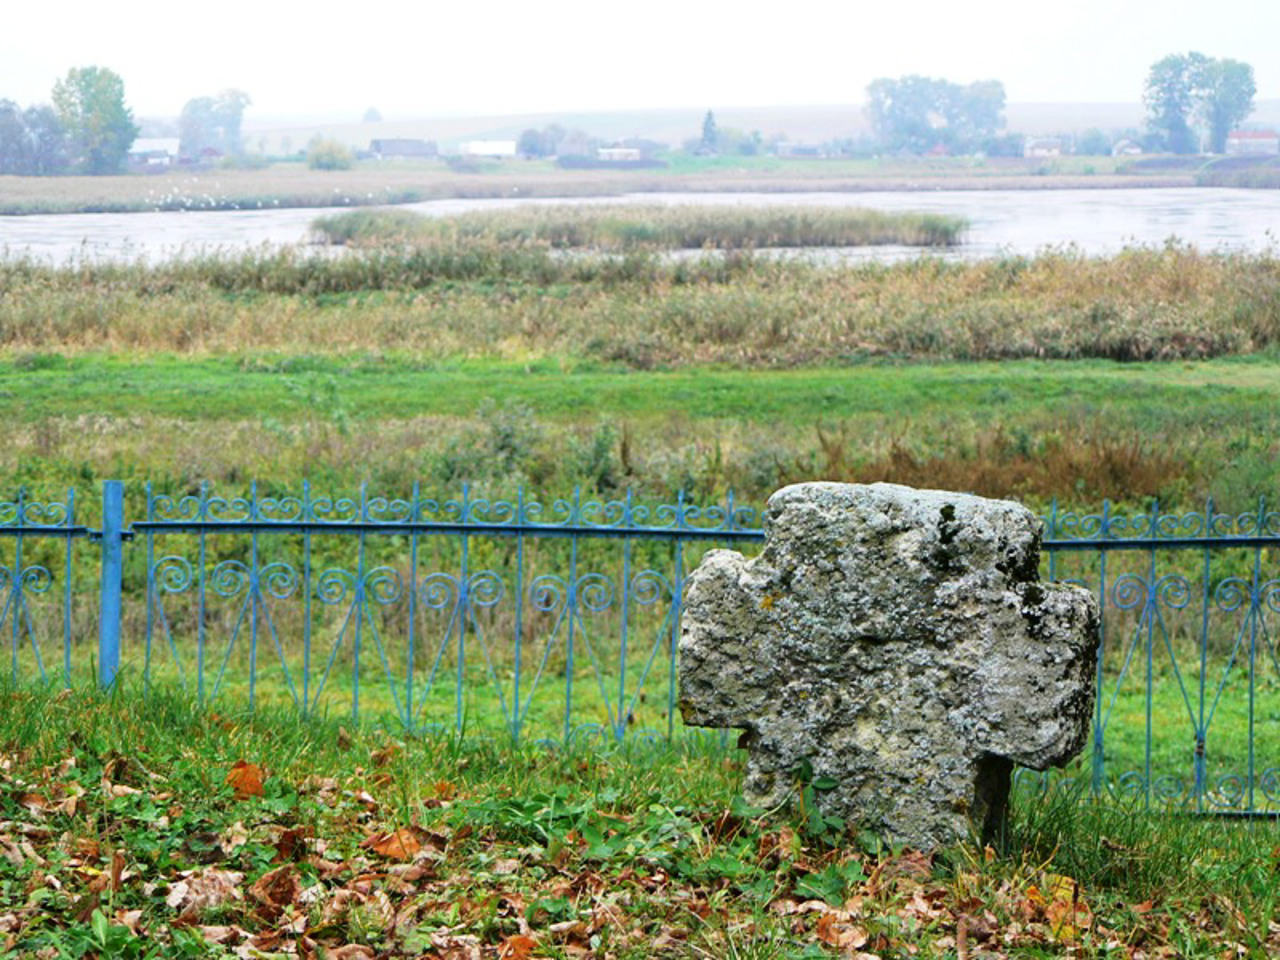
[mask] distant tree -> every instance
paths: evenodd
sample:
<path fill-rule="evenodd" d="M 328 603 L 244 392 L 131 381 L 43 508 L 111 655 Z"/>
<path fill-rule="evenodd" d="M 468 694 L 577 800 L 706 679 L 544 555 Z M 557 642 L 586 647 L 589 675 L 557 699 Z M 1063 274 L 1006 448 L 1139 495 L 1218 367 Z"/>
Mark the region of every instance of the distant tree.
<path fill-rule="evenodd" d="M 522 132 L 517 142 L 517 152 L 523 156 L 530 157 L 541 157 L 546 155 L 544 151 L 544 140 L 541 133 L 535 128 L 529 128 Z"/>
<path fill-rule="evenodd" d="M 700 143 L 704 150 L 714 152 L 718 151 L 719 137 L 713 111 L 708 110 L 703 119 Z"/>
<path fill-rule="evenodd" d="M 1004 124 L 1005 91 L 1000 81 L 982 81 L 963 86 L 945 80 L 914 75 L 898 78 L 878 78 L 867 87 L 868 113 L 873 129 L 883 146 L 892 151 L 923 153 L 939 148 L 954 152 L 968 152 L 979 149 L 984 142 L 994 137 Z"/>
<path fill-rule="evenodd" d="M 1022 157 L 1024 153 L 1025 138 L 1022 134 L 1012 133 L 1005 133 L 984 139 L 981 145 L 981 152 L 989 157 Z"/>
<path fill-rule="evenodd" d="M 1197 139 L 1190 123 L 1195 101 L 1197 77 L 1207 58 L 1195 52 L 1184 55 L 1169 55 L 1152 65 L 1146 81 L 1143 98 L 1148 114 L 1148 126 L 1158 137 L 1163 149 L 1176 154 L 1189 154 L 1197 151 Z"/>
<path fill-rule="evenodd" d="M 27 131 L 22 111 L 18 104 L 6 99 L 0 99 L 0 175 L 18 175 L 27 173 L 29 161 L 28 156 L 29 149 Z"/>
<path fill-rule="evenodd" d="M 365 112 L 362 119 L 364 123 L 380 123 L 383 119 L 382 115 L 376 107 L 370 107 Z"/>
<path fill-rule="evenodd" d="M 71 164 L 70 149 L 66 132 L 55 110 L 47 105 L 28 107 L 23 116 L 30 148 L 28 172 L 35 175 L 51 175 L 64 172 Z"/>
<path fill-rule="evenodd" d="M 1210 151 L 1223 154 L 1229 132 L 1237 126 L 1253 111 L 1256 89 L 1252 67 L 1245 63 L 1229 59 L 1214 59 L 1203 64 L 1197 77 L 1196 112 L 1198 119 L 1208 128 Z"/>
<path fill-rule="evenodd" d="M 122 169 L 138 130 L 130 110 L 125 106 L 123 80 L 110 69 L 90 66 L 82 68 L 72 68 L 64 79 L 58 81 L 53 88 L 52 99 L 59 118 L 66 131 L 77 163 L 90 174 L 114 173 Z"/>
<path fill-rule="evenodd" d="M 1090 128 L 1078 137 L 1075 144 L 1075 153 L 1079 155 L 1094 156 L 1110 156 L 1112 148 L 1111 138 L 1098 128 Z"/>
<path fill-rule="evenodd" d="M 35 106 L 22 110 L 12 101 L 0 99 L 0 174 L 21 175 L 47 175 L 65 172 L 69 162 L 66 135 L 56 114 L 50 106 Z"/>
<path fill-rule="evenodd" d="M 185 104 L 179 121 L 180 133 L 179 153 L 185 157 L 197 157 L 208 149 L 228 156 L 236 156 L 243 152 L 241 128 L 244 110 L 252 101 L 248 94 L 236 89 L 227 89 L 212 97 L 205 96 L 192 99 Z"/>
<path fill-rule="evenodd" d="M 559 154 L 566 140 L 572 135 L 558 124 L 552 123 L 540 130 L 530 128 L 523 131 L 518 140 L 517 149 L 520 154 L 529 157 L 552 157 Z M 585 139 L 585 135 L 575 131 L 573 135 L 579 136 Z"/>
<path fill-rule="evenodd" d="M 743 137 L 736 145 L 736 150 L 740 155 L 753 156 L 763 153 L 763 134 L 758 130 L 752 130 L 749 134 Z"/>

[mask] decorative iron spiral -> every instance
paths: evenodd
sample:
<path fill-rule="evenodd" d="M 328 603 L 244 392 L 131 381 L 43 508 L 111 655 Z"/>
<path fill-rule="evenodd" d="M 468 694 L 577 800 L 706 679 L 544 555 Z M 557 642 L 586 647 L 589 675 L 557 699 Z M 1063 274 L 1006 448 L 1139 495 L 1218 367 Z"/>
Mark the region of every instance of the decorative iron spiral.
<path fill-rule="evenodd" d="M 250 580 L 250 574 L 247 566 L 242 562 L 235 560 L 225 560 L 215 566 L 208 581 L 210 589 L 220 597 L 227 598 L 237 596 L 248 587 Z"/>
<path fill-rule="evenodd" d="M 567 589 L 563 579 L 554 575 L 546 574 L 539 576 L 532 581 L 529 588 L 529 594 L 533 607 L 540 612 L 551 612 L 560 608 L 563 604 L 567 595 Z"/>
<path fill-rule="evenodd" d="M 1145 606 L 1148 600 L 1149 590 L 1149 583 L 1137 574 L 1127 573 L 1115 579 L 1112 589 L 1112 602 L 1117 609 L 1126 610 Z"/>
<path fill-rule="evenodd" d="M 472 574 L 468 581 L 468 594 L 470 602 L 474 607 L 490 608 L 498 604 L 504 595 L 505 588 L 502 580 L 495 572 L 486 570 Z"/>
<path fill-rule="evenodd" d="M 152 566 L 152 581 L 161 592 L 169 594 L 177 594 L 185 592 L 191 587 L 193 580 L 193 572 L 191 564 L 186 558 L 176 555 L 169 555 L 162 558 Z"/>
<path fill-rule="evenodd" d="M 399 572 L 389 566 L 381 566 L 368 571 L 365 575 L 363 583 L 365 596 L 368 601 L 380 605 L 389 605 L 398 601 L 403 591 L 403 583 Z"/>
<path fill-rule="evenodd" d="M 426 608 L 439 610 L 452 607 L 456 600 L 458 580 L 450 574 L 439 572 L 435 572 L 423 579 L 418 588 L 421 601 Z"/>
<path fill-rule="evenodd" d="M 340 568 L 331 568 L 324 571 L 316 580 L 315 593 L 316 598 L 326 605 L 341 605 L 346 603 L 349 596 L 354 594 L 356 583 L 355 577 L 350 571 Z"/>
<path fill-rule="evenodd" d="M 284 562 L 274 562 L 267 565 L 260 570 L 259 579 L 260 584 L 267 594 L 276 599 L 286 599 L 292 596 L 296 590 L 299 582 L 299 577 L 295 569 L 290 565 Z"/>
<path fill-rule="evenodd" d="M 634 602 L 639 605 L 650 606 L 673 595 L 670 583 L 664 575 L 657 571 L 651 569 L 642 571 L 633 578 L 631 585 L 631 595 Z"/>
<path fill-rule="evenodd" d="M 1221 580 L 1214 590 L 1214 602 L 1218 609 L 1224 612 L 1232 612 L 1247 604 L 1251 603 L 1252 593 L 1252 583 L 1237 577 L 1230 577 Z"/>
<path fill-rule="evenodd" d="M 600 612 L 606 610 L 612 605 L 613 595 L 613 582 L 603 574 L 592 572 L 579 577 L 575 585 L 580 606 L 591 612 Z"/>

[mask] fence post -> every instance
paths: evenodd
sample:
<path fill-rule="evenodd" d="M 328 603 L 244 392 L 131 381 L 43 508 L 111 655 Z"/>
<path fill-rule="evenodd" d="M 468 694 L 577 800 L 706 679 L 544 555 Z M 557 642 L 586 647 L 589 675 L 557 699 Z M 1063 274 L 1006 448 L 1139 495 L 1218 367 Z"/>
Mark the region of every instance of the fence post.
<path fill-rule="evenodd" d="M 103 508 L 101 540 L 99 647 L 99 683 L 101 688 L 109 689 L 115 681 L 120 662 L 121 607 L 122 587 L 122 548 L 124 521 L 123 510 L 123 483 L 119 481 L 105 481 L 103 489 Z"/>

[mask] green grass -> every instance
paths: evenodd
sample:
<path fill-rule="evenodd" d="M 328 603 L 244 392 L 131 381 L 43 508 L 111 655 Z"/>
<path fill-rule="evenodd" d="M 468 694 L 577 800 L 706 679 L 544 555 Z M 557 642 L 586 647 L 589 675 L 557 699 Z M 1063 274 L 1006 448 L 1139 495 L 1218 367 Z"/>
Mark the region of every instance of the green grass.
<path fill-rule="evenodd" d="M 113 477 L 129 480 L 133 497 L 144 478 L 177 490 L 208 480 L 225 490 L 245 489 L 253 478 L 280 490 L 297 490 L 305 478 L 319 489 L 351 491 L 366 482 L 379 491 L 407 493 L 416 480 L 427 489 L 452 489 L 467 481 L 484 490 L 513 492 L 517 485 L 560 496 L 577 485 L 602 492 L 632 486 L 641 496 L 664 500 L 682 489 L 697 500 L 717 499 L 732 488 L 742 500 L 760 502 L 782 482 L 816 478 L 938 483 L 1045 504 L 1053 497 L 1090 508 L 1105 498 L 1141 503 L 1149 495 L 1193 509 L 1211 495 L 1230 509 L 1247 509 L 1260 493 L 1275 493 L 1273 472 L 1280 366 L 1263 357 L 1180 364 L 1118 364 L 1102 361 L 945 364 L 869 362 L 849 366 L 748 372 L 711 366 L 638 373 L 590 362 L 467 360 L 429 362 L 402 356 L 336 358 L 323 356 L 206 358 L 46 355 L 0 365 L 0 411 L 10 424 L 10 443 L 0 455 L 0 485 L 49 492 Z"/>
<path fill-rule="evenodd" d="M 895 214 L 857 208 L 827 209 L 813 207 L 617 206 L 578 206 L 529 207 L 436 218 L 401 210 L 356 211 L 315 219 L 311 229 L 328 243 L 367 247 L 407 245 L 444 246 L 484 243 L 541 245 L 556 250 L 591 250 L 616 252 L 642 250 L 852 247 L 891 244 L 939 248 L 958 244 L 967 224 L 962 218 L 928 214 L 904 213 Z"/>
<path fill-rule="evenodd" d="M 535 945 L 539 956 L 572 956 L 585 946 L 628 960 L 652 956 L 825 957 L 842 936 L 882 955 L 954 956 L 961 923 L 970 949 L 1022 956 L 1114 956 L 1125 943 L 1188 958 L 1217 957 L 1239 943 L 1242 956 L 1265 957 L 1274 947 L 1276 826 L 1167 816 L 1055 793 L 1046 802 L 1019 793 L 1008 832 L 990 849 L 964 844 L 931 857 L 889 848 L 870 835 L 806 815 L 813 789 L 798 782 L 791 803 L 776 811 L 753 810 L 740 799 L 741 756 L 711 740 L 552 750 L 353 728 L 270 713 L 199 712 L 177 697 L 5 690 L 0 720 L 2 755 L 0 901 L 10 955 L 35 954 L 189 957 L 230 955 L 230 948 L 205 941 L 234 926 L 266 952 L 305 937 L 310 950 L 360 944 L 391 957 L 471 944 L 490 953 Z M 229 885 L 194 905 L 179 883 L 221 876 Z M 228 778 L 239 761 L 258 767 L 261 786 L 236 792 Z M 275 895 L 256 882 L 271 873 Z"/>

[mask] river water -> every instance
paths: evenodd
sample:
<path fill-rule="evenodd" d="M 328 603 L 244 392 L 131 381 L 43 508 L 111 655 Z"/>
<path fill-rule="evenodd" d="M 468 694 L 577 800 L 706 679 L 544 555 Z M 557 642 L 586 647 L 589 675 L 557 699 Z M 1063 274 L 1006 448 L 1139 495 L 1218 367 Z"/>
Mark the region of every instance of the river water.
<path fill-rule="evenodd" d="M 1172 237 L 1206 250 L 1274 250 L 1280 225 L 1280 191 L 1203 188 L 1160 189 L 1025 190 L 754 194 L 750 193 L 652 193 L 602 198 L 548 199 L 453 199 L 412 204 L 405 208 L 434 216 L 531 204 L 628 204 L 805 205 L 956 214 L 971 222 L 961 246 L 943 255 L 965 258 L 1034 253 L 1047 247 L 1071 244 L 1090 255 L 1114 253 L 1126 246 L 1161 244 Z M 0 217 L 0 251 L 58 262 L 79 258 L 154 260 L 217 250 L 229 252 L 305 242 L 312 219 L 345 208 L 242 211 L 49 215 Z M 893 260 L 920 254 L 916 248 L 876 247 L 823 252 L 833 258 Z"/>

